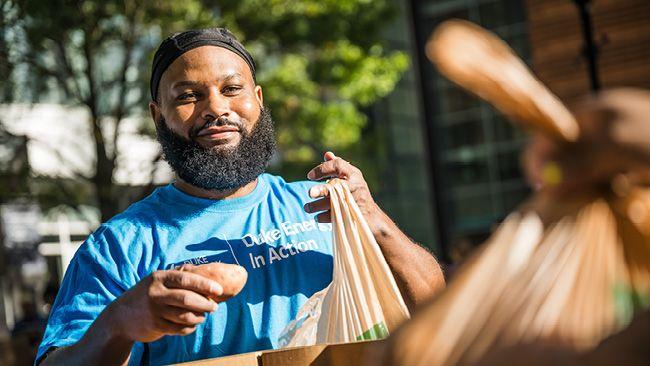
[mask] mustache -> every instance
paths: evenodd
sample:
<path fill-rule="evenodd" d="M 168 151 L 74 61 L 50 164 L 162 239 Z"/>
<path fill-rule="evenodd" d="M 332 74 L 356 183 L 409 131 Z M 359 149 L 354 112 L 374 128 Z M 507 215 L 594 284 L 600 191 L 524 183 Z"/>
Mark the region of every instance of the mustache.
<path fill-rule="evenodd" d="M 212 127 L 229 126 L 236 127 L 240 131 L 244 131 L 244 127 L 242 122 L 235 120 L 230 119 L 224 116 L 215 119 L 211 119 L 207 121 L 201 126 L 193 129 L 191 134 L 192 138 L 196 138 L 200 131 L 206 128 Z"/>

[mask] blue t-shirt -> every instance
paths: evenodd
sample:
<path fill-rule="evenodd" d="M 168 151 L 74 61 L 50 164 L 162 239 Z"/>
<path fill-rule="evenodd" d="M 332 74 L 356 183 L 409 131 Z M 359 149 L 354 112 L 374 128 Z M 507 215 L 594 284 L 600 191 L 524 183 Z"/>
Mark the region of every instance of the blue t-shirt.
<path fill-rule="evenodd" d="M 281 177 L 262 174 L 254 191 L 244 197 L 224 200 L 210 200 L 190 196 L 169 185 L 158 189 L 148 197 L 136 203 L 97 229 L 78 250 L 68 268 L 59 293 L 53 306 L 43 340 L 38 351 L 38 358 L 50 348 L 70 345 L 77 342 L 104 308 L 123 293 L 152 272 L 187 263 L 199 264 L 217 261 L 242 265 L 248 272 L 248 281 L 240 294 L 221 304 L 192 334 L 185 336 L 166 336 L 155 342 L 146 344 L 136 343 L 132 350 L 130 364 L 166 364 L 276 348 L 279 335 L 309 297 L 329 284 L 332 277 L 332 242 L 331 224 L 318 224 L 313 216 L 304 212 L 303 205 L 310 200 L 307 190 L 315 183 L 309 182 L 286 183 Z"/>

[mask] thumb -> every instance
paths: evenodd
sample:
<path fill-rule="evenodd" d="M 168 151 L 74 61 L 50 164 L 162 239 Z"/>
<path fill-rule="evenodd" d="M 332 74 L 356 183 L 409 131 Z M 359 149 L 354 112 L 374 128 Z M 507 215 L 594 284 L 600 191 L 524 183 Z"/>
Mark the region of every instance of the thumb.
<path fill-rule="evenodd" d="M 324 161 L 327 161 L 334 160 L 336 157 L 334 153 L 330 151 L 327 151 L 324 155 Z"/>

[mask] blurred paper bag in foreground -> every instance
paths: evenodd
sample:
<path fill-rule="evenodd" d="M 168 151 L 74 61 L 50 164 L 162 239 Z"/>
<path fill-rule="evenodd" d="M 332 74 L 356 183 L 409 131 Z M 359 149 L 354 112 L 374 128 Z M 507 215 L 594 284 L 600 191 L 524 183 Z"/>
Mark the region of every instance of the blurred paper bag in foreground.
<path fill-rule="evenodd" d="M 545 184 L 516 212 L 509 215 L 478 253 L 470 259 L 443 293 L 394 334 L 388 354 L 382 361 L 392 365 L 447 365 L 476 363 L 490 350 L 524 344 L 556 344 L 579 352 L 591 350 L 606 337 L 626 326 L 635 314 L 650 305 L 650 176 L 650 134 L 647 126 L 650 121 L 650 92 L 637 90 L 612 91 L 595 97 L 576 118 L 527 69 L 506 44 L 478 26 L 462 21 L 446 22 L 435 32 L 427 46 L 427 54 L 445 76 L 483 98 L 525 127 L 532 130 L 551 147 L 538 166 Z M 631 113 L 645 108 L 646 113 Z"/>
<path fill-rule="evenodd" d="M 384 338 L 402 322 L 409 317 L 409 313 L 386 261 L 377 243 L 350 192 L 345 181 L 334 179 L 327 183 L 331 204 L 331 211 L 333 231 L 333 276 L 331 284 L 311 297 L 299 311 L 297 316 L 280 335 L 280 347 L 306 346 L 315 344 L 349 342 Z"/>

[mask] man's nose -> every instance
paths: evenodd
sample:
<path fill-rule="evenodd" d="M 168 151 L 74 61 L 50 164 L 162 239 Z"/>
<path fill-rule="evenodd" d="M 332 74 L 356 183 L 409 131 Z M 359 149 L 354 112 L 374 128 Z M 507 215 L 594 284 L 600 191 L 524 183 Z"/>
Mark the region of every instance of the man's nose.
<path fill-rule="evenodd" d="M 203 109 L 201 112 L 201 116 L 204 120 L 211 119 L 215 120 L 223 116 L 228 117 L 230 112 L 230 104 L 228 98 L 227 98 L 220 94 L 218 90 L 210 90 Z"/>

